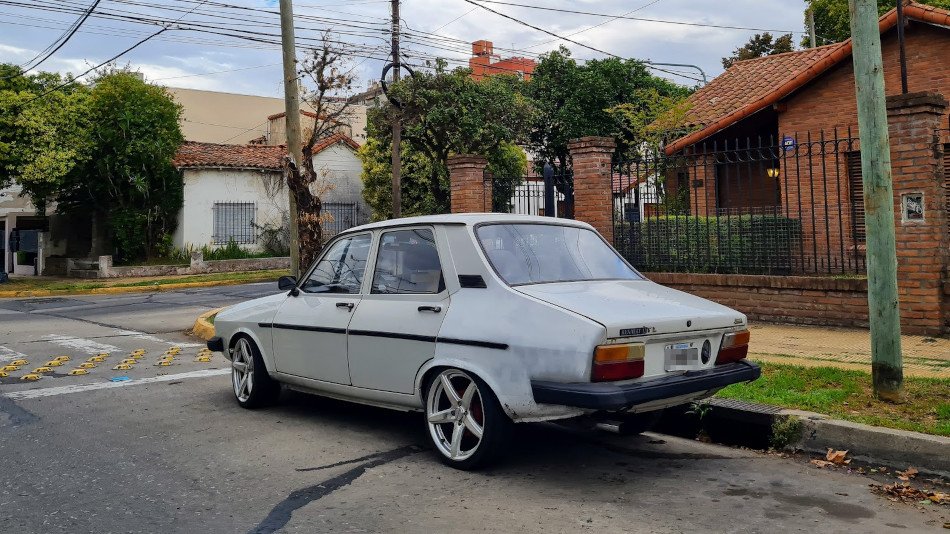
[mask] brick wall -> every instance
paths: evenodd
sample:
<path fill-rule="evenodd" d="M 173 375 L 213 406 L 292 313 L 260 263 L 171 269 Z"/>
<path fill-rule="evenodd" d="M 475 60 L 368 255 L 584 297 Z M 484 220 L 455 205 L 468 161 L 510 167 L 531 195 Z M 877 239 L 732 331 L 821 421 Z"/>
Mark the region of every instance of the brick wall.
<path fill-rule="evenodd" d="M 572 160 L 574 187 L 574 218 L 591 224 L 608 242 L 614 243 L 612 186 L 611 171 L 611 158 L 616 145 L 612 137 L 592 137 L 577 138 L 569 142 L 568 147 Z"/>
<path fill-rule="evenodd" d="M 451 213 L 471 213 L 490 212 L 492 200 L 492 185 L 490 181 L 485 179 L 484 171 L 487 165 L 487 159 L 481 156 L 469 155 L 455 155 L 449 157 L 447 164 L 449 172 Z"/>
<path fill-rule="evenodd" d="M 658 283 L 720 303 L 738 310 L 755 320 L 786 323 L 850 327 L 868 327 L 867 291 L 867 281 L 863 279 L 839 279 L 819 277 L 707 274 L 659 273 L 643 273 L 650 279 Z"/>

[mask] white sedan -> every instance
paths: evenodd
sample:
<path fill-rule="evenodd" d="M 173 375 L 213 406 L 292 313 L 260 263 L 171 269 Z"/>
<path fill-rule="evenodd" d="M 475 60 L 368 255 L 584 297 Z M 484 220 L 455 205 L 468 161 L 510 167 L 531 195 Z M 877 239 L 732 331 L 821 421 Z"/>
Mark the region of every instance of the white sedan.
<path fill-rule="evenodd" d="M 745 360 L 749 338 L 745 316 L 730 308 L 653 283 L 638 273 L 588 224 L 571 220 L 499 214 L 471 214 L 406 218 L 354 227 L 328 241 L 321 256 L 299 281 L 287 276 L 278 281 L 281 293 L 232 306 L 215 317 L 216 336 L 207 345 L 231 359 L 233 391 L 241 407 L 254 408 L 277 399 L 281 385 L 312 393 L 399 410 L 424 411 L 427 434 L 445 463 L 465 470 L 484 464 L 502 452 L 513 423 L 580 418 L 627 421 L 639 431 L 663 409 L 707 397 L 726 385 L 757 379 L 761 370 Z"/>

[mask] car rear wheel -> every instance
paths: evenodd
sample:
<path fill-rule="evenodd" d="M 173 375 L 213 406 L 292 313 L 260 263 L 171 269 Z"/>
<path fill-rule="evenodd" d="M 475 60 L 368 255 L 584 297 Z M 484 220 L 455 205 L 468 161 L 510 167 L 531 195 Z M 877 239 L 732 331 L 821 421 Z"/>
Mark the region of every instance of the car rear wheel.
<path fill-rule="evenodd" d="M 428 383 L 426 391 L 426 424 L 431 441 L 444 463 L 458 469 L 469 470 L 486 465 L 500 456 L 509 440 L 512 422 L 501 408 L 496 396 L 481 379 L 462 370 L 450 368 L 435 374 Z"/>
<path fill-rule="evenodd" d="M 272 379 L 268 374 L 259 351 L 254 342 L 245 337 L 241 337 L 234 344 L 232 356 L 231 369 L 232 385 L 236 400 L 240 406 L 250 409 L 272 404 L 280 394 L 280 384 Z"/>

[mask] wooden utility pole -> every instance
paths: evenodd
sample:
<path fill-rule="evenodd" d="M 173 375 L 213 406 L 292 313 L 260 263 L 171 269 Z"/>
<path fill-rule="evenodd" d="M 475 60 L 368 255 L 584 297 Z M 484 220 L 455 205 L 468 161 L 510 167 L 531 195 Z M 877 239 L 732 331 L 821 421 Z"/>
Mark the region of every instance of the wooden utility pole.
<path fill-rule="evenodd" d="M 817 44 L 815 27 L 814 12 L 812 8 L 808 8 L 806 16 L 809 37 L 810 43 L 810 48 L 816 48 Z"/>
<path fill-rule="evenodd" d="M 285 104 L 285 122 L 286 140 L 289 153 L 298 169 L 302 168 L 303 160 L 300 119 L 300 97 L 298 88 L 295 49 L 295 41 L 292 0 L 279 0 L 282 43 L 282 52 Z M 300 276 L 298 216 L 296 198 L 294 192 L 290 186 L 290 180 L 286 180 L 289 198 L 289 244 L 291 263 L 290 274 L 296 277 Z"/>
<path fill-rule="evenodd" d="M 393 218 L 401 218 L 401 159 L 400 155 L 401 129 L 399 110 L 393 107 L 394 114 L 392 128 L 392 159 L 391 163 L 392 171 L 392 208 Z M 391 30 L 391 52 L 393 63 L 393 83 L 398 82 L 400 77 L 399 10 L 399 0 L 391 0 L 392 25 Z"/>
<path fill-rule="evenodd" d="M 898 298 L 894 203 L 882 57 L 876 0 L 849 0 L 861 157 L 866 225 L 869 318 L 871 339 L 873 387 L 877 397 L 884 400 L 896 401 L 900 399 L 903 378 Z"/>

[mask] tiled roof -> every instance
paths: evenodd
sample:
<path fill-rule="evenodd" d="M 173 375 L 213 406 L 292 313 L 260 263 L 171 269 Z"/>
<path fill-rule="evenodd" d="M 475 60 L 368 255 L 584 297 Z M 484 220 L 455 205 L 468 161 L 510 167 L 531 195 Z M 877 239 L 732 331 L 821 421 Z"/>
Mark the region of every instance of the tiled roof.
<path fill-rule="evenodd" d="M 843 42 L 800 51 L 774 55 L 737 62 L 714 80 L 691 95 L 686 120 L 686 126 L 699 127 L 695 131 L 667 145 L 666 152 L 673 153 L 700 141 L 781 100 L 851 55 L 852 44 L 850 39 Z M 950 28 L 950 11 L 905 0 L 904 15 L 908 18 Z M 879 19 L 879 28 L 882 33 L 896 26 L 897 20 L 896 9 L 892 9 Z"/>
<path fill-rule="evenodd" d="M 814 65 L 829 57 L 835 51 L 842 47 L 843 43 L 837 43 L 830 45 L 736 62 L 733 66 L 694 93 L 689 99 L 690 107 L 686 114 L 687 125 L 704 127 L 716 122 L 720 118 L 748 103 L 758 101 L 779 87 L 801 75 Z"/>
<path fill-rule="evenodd" d="M 210 167 L 249 168 L 271 170 L 280 170 L 282 166 L 282 159 L 287 151 L 284 146 L 253 145 L 238 145 L 192 142 L 185 142 L 179 149 L 173 161 L 174 165 L 179 168 L 203 168 Z"/>
<path fill-rule="evenodd" d="M 248 168 L 270 170 L 281 170 L 283 166 L 283 158 L 286 153 L 286 147 L 282 145 L 243 145 L 185 142 L 179 149 L 173 161 L 174 165 L 178 168 L 204 168 L 215 167 L 238 168 Z M 343 133 L 336 133 L 322 140 L 315 145 L 312 152 L 315 155 L 336 144 L 342 143 L 354 150 L 359 149 L 359 144 Z"/>

